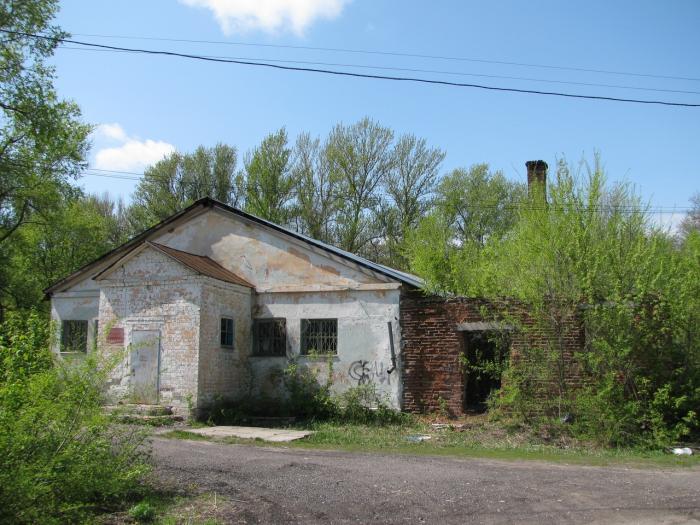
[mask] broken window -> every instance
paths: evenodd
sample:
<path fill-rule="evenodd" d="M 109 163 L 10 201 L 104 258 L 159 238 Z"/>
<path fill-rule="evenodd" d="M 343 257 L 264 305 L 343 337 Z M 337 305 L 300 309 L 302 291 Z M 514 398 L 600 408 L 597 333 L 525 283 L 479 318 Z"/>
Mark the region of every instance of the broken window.
<path fill-rule="evenodd" d="M 232 348 L 234 344 L 234 321 L 230 318 L 226 318 L 222 317 L 220 327 L 220 342 L 221 346 L 226 347 Z"/>
<path fill-rule="evenodd" d="M 88 330 L 88 320 L 63 320 L 61 328 L 61 352 L 87 352 Z"/>
<path fill-rule="evenodd" d="M 269 318 L 267 319 L 254 319 L 253 324 L 253 334 L 254 340 L 253 351 L 253 355 L 258 356 L 286 356 L 286 320 L 283 318 Z"/>
<path fill-rule="evenodd" d="M 338 330 L 337 319 L 301 319 L 301 355 L 327 354 L 337 355 L 337 334 Z"/>

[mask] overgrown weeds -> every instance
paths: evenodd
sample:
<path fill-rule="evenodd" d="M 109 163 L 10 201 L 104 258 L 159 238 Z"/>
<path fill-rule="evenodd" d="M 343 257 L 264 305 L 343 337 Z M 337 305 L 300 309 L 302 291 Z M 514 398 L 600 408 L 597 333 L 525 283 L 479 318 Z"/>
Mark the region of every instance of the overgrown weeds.
<path fill-rule="evenodd" d="M 0 391 L 0 496 L 0 522 L 23 523 L 69 523 L 85 520 L 95 512 L 116 505 L 138 493 L 140 483 L 149 469 L 143 446 L 144 433 L 116 424 L 102 411 L 104 386 L 111 369 L 111 363 L 92 352 L 79 361 L 68 364 L 53 361 L 49 349 L 50 331 L 47 323 L 33 313 L 27 316 L 12 313 L 0 328 L 0 353 L 2 360 Z"/>
<path fill-rule="evenodd" d="M 410 420 L 410 416 L 392 408 L 387 397 L 379 392 L 373 383 L 355 386 L 350 388 L 339 394 L 334 393 L 332 389 L 332 361 L 328 359 L 325 376 L 320 369 L 301 365 L 292 359 L 283 371 L 280 391 L 274 398 L 259 394 L 246 397 L 235 401 L 217 400 L 203 413 L 202 419 L 212 424 L 234 424 L 247 423 L 253 418 L 269 417 L 278 419 L 277 424 L 284 424 L 285 419 L 308 423 L 323 421 L 379 425 L 389 425 L 402 424 Z"/>

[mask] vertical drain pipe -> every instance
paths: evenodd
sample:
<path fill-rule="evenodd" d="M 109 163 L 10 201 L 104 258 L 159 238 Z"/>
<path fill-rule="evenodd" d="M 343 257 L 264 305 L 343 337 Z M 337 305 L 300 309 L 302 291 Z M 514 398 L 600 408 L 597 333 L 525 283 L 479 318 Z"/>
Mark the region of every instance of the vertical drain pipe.
<path fill-rule="evenodd" d="M 396 368 L 396 357 L 394 343 L 392 326 L 392 322 L 388 321 L 387 323 L 389 335 L 390 344 L 391 360 L 392 365 L 391 368 L 387 370 L 387 374 L 391 374 Z"/>

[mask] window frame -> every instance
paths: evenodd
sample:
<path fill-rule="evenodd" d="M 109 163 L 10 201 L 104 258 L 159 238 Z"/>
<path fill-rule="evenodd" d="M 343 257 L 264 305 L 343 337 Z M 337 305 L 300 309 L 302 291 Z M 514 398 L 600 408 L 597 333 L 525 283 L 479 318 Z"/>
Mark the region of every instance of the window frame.
<path fill-rule="evenodd" d="M 313 319 L 301 319 L 300 326 L 300 355 L 308 357 L 319 356 L 338 356 L 338 318 L 315 318 Z M 314 325 L 319 326 L 322 323 L 330 323 L 333 329 L 324 335 L 322 328 L 321 333 L 309 334 L 309 331 Z M 315 350 L 319 345 L 317 340 L 327 338 L 327 341 L 321 340 L 320 346 L 322 347 L 328 344 L 333 347 L 331 351 L 324 350 L 311 352 L 312 347 Z"/>
<path fill-rule="evenodd" d="M 253 319 L 253 323 L 252 330 L 253 334 L 252 357 L 286 357 L 287 353 L 287 339 L 286 318 L 278 317 L 272 318 L 259 318 Z M 267 353 L 260 351 L 262 343 L 261 338 L 261 326 L 270 325 L 272 331 L 277 330 L 277 333 L 273 333 L 272 351 Z"/>
<path fill-rule="evenodd" d="M 89 334 L 88 336 L 89 326 L 89 321 L 77 319 L 66 319 L 61 321 L 61 328 L 60 345 L 59 350 L 61 354 L 87 354 L 88 350 Z M 75 345 L 75 338 L 80 338 L 79 345 Z M 81 327 L 79 332 L 75 331 L 76 324 Z M 67 344 L 67 339 L 71 337 L 70 345 Z M 68 328 L 72 326 L 74 328 Z"/>
<path fill-rule="evenodd" d="M 235 321 L 233 317 L 224 316 L 220 316 L 220 321 L 219 325 L 220 329 L 219 334 L 219 341 L 220 347 L 227 349 L 235 349 Z M 224 327 L 224 322 L 230 322 L 230 332 L 228 329 L 228 325 Z M 227 344 L 228 337 L 230 337 L 231 342 Z M 223 338 L 226 337 L 226 340 Z"/>

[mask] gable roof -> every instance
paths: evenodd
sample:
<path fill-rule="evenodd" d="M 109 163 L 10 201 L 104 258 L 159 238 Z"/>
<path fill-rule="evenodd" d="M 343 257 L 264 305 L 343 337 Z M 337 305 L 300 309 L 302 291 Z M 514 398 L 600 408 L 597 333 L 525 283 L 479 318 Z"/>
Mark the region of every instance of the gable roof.
<path fill-rule="evenodd" d="M 353 263 L 407 285 L 416 288 L 421 288 L 424 283 L 419 277 L 382 265 L 318 240 L 312 238 L 218 201 L 209 197 L 204 197 L 129 240 L 120 246 L 85 265 L 69 275 L 53 284 L 44 290 L 47 297 L 71 281 L 99 267 L 101 263 L 106 263 L 110 258 L 128 253 L 134 248 L 174 223 L 189 216 L 195 216 L 209 209 L 216 208 L 266 227 L 315 247 Z M 202 257 L 192 254 L 187 254 L 196 257 Z M 243 286 L 252 286 L 247 283 Z"/>
<path fill-rule="evenodd" d="M 213 260 L 206 256 L 202 256 L 179 250 L 155 242 L 144 241 L 144 243 L 127 252 L 94 277 L 96 279 L 108 273 L 121 262 L 140 252 L 144 247 L 149 247 L 176 261 L 197 273 L 203 275 L 219 280 L 245 287 L 254 288 L 254 286 L 239 276 L 225 268 Z"/>

